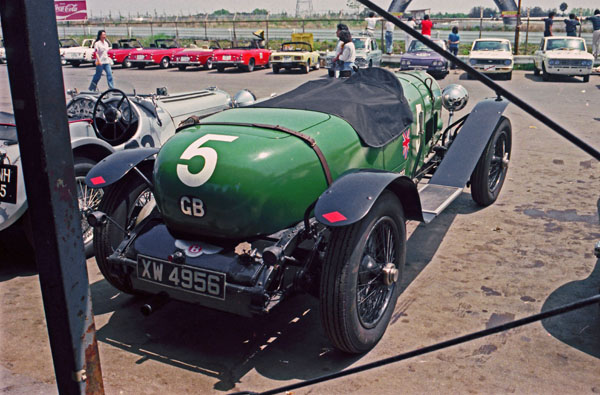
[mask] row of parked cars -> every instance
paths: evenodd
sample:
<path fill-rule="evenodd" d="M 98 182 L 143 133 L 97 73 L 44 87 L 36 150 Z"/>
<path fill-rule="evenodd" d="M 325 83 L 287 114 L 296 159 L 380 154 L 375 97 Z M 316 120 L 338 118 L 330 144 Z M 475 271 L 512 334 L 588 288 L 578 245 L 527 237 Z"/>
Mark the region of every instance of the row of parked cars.
<path fill-rule="evenodd" d="M 238 40 L 234 42 L 226 40 L 216 41 L 196 41 L 185 49 L 176 39 L 157 39 L 147 49 L 136 39 L 123 39 L 113 44 L 109 54 L 114 63 L 124 68 L 135 67 L 140 69 L 156 65 L 162 68 L 176 67 L 180 70 L 197 67 L 209 70 L 215 68 L 220 72 L 228 68 L 237 68 L 247 71 L 252 71 L 256 68 L 272 68 L 276 74 L 283 70 L 299 69 L 303 74 L 320 68 L 319 52 L 315 51 L 312 33 L 294 33 L 290 41 L 284 42 L 279 50 L 271 50 L 263 47 L 261 35 L 249 40 Z M 78 67 L 82 64 L 94 62 L 93 39 L 85 39 L 80 46 L 72 39 L 62 39 L 60 42 L 62 63 Z M 361 68 L 368 68 L 381 65 L 382 52 L 378 47 L 375 39 L 367 36 L 359 36 L 353 39 L 356 50 L 356 65 Z M 331 61 L 334 56 L 334 52 L 327 52 L 326 59 L 327 68 L 331 68 Z"/>
<path fill-rule="evenodd" d="M 158 39 L 147 49 L 136 39 L 123 39 L 113 44 L 109 54 L 113 61 L 124 68 L 135 67 L 142 69 L 148 66 L 158 65 L 161 69 L 176 66 L 181 71 L 193 66 L 209 70 L 215 67 L 220 73 L 230 66 L 251 72 L 258 67 L 272 67 L 275 74 L 282 70 L 300 69 L 304 74 L 320 67 L 319 53 L 314 50 L 312 33 L 292 34 L 292 41 L 282 43 L 280 50 L 273 51 L 262 47 L 260 38 L 246 41 L 230 42 L 226 47 L 216 41 L 197 41 L 186 49 L 174 39 Z M 551 36 L 542 38 L 539 48 L 534 52 L 534 75 L 541 75 L 544 81 L 548 81 L 554 75 L 581 76 L 584 82 L 588 82 L 593 69 L 594 57 L 588 52 L 585 40 L 578 37 Z M 467 62 L 477 71 L 511 80 L 514 66 L 514 58 L 510 41 L 506 39 L 485 38 L 474 41 Z M 419 41 L 413 40 L 401 58 L 400 71 L 424 70 L 437 79 L 443 79 L 449 72 L 449 61 Z M 85 63 L 93 63 L 95 58 L 92 39 L 85 39 L 80 46 L 74 39 L 60 39 L 61 62 L 77 67 Z M 382 53 L 373 37 L 359 35 L 352 39 L 356 49 L 356 67 L 369 68 L 381 65 Z M 335 53 L 328 50 L 324 61 L 331 77 L 334 73 L 332 63 Z M 5 49 L 0 45 L 0 64 L 6 61 Z M 434 40 L 442 49 L 448 49 L 444 40 Z"/>
<path fill-rule="evenodd" d="M 588 52 L 585 40 L 578 37 L 568 37 L 552 36 L 542 38 L 539 48 L 534 52 L 534 75 L 542 75 L 542 80 L 547 81 L 554 75 L 581 76 L 584 82 L 588 82 L 593 69 L 594 57 Z M 507 80 L 511 79 L 514 66 L 514 59 L 510 41 L 506 39 L 487 38 L 475 40 L 472 45 L 468 60 L 469 64 L 476 70 L 485 74 L 497 75 Z M 411 44 L 408 50 L 401 58 L 401 70 L 424 70 L 436 78 L 443 79 L 448 73 L 449 65 L 447 60 L 420 42 L 415 40 Z M 445 49 L 447 44 L 442 40 L 433 40 L 436 44 Z"/>

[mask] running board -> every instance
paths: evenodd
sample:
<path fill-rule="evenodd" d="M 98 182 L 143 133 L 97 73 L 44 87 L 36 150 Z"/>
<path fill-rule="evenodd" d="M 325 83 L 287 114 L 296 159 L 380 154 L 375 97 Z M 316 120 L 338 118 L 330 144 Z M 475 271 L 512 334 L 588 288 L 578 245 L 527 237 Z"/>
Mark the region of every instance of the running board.
<path fill-rule="evenodd" d="M 462 193 L 463 188 L 433 184 L 428 184 L 419 190 L 419 194 L 421 202 L 423 217 L 425 223 L 430 223 L 435 218 Z"/>

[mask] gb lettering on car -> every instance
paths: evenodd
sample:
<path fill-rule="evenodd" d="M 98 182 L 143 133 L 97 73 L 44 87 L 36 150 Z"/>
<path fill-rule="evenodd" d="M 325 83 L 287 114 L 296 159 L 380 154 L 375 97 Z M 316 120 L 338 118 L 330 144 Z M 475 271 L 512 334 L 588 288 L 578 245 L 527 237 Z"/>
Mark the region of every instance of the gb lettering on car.
<path fill-rule="evenodd" d="M 211 177 L 216 169 L 218 158 L 218 151 L 212 148 L 203 146 L 206 142 L 214 141 L 230 143 L 238 139 L 238 136 L 223 135 L 217 134 L 206 134 L 196 140 L 185 149 L 179 159 L 176 169 L 177 175 L 180 181 L 185 185 L 189 187 L 198 187 L 206 183 Z M 190 196 L 182 196 L 180 199 L 180 210 L 184 215 L 196 217 L 202 217 L 206 214 L 204 204 L 201 199 Z M 190 161 L 197 157 L 202 157 L 204 160 L 204 166 L 200 171 L 193 173 L 189 170 Z"/>

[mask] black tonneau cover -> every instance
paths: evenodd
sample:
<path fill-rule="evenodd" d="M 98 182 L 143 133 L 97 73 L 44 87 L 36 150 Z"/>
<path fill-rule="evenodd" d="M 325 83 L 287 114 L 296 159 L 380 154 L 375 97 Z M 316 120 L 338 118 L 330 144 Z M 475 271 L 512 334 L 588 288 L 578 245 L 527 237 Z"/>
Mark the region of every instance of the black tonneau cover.
<path fill-rule="evenodd" d="M 392 72 L 379 68 L 371 68 L 359 72 L 347 79 L 322 79 L 307 82 L 294 90 L 255 105 L 253 107 L 300 109 L 322 112 L 335 115 L 347 121 L 355 130 L 363 142 L 369 147 L 382 147 L 401 135 L 413 121 L 413 115 L 404 95 L 402 85 L 398 79 Z"/>

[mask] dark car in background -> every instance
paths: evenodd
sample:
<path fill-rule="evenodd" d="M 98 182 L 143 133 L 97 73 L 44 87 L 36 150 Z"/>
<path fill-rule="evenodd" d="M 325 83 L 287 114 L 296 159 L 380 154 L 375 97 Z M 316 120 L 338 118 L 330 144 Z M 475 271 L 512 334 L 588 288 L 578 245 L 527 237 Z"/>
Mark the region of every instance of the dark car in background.
<path fill-rule="evenodd" d="M 448 61 L 440 55 L 432 50 L 424 44 L 417 40 L 413 40 L 410 45 L 407 52 L 402 55 L 401 60 L 401 65 L 400 70 L 404 71 L 413 70 L 421 70 L 425 71 L 437 79 L 444 79 L 449 72 Z M 446 50 L 447 50 L 446 43 L 442 40 L 433 40 L 436 44 Z"/>

